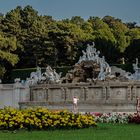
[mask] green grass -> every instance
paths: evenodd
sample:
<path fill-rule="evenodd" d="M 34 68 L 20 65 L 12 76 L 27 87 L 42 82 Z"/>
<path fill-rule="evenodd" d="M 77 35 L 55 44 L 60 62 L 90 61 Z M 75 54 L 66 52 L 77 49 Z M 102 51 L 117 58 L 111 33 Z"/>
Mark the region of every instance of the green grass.
<path fill-rule="evenodd" d="M 139 140 L 140 138 L 140 125 L 126 124 L 99 124 L 97 128 L 93 128 L 74 130 L 64 130 L 46 131 L 26 131 L 24 130 L 20 131 L 16 131 L 15 133 L 7 131 L 0 131 L 0 140 Z"/>

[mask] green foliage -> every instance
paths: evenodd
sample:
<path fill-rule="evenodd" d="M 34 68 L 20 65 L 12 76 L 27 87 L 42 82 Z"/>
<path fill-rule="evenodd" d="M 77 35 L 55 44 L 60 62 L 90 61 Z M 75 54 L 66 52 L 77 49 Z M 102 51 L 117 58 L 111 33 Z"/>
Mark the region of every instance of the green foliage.
<path fill-rule="evenodd" d="M 0 59 L 6 60 L 7 61 L 13 65 L 17 63 L 18 59 L 17 55 L 16 55 L 10 52 L 14 52 L 12 51 L 16 50 L 16 38 L 12 37 L 5 37 L 0 34 L 0 48 L 1 46 L 0 53 Z"/>
<path fill-rule="evenodd" d="M 121 51 L 119 52 L 124 52 L 126 48 L 129 44 L 128 40 L 127 39 L 126 33 L 128 32 L 128 28 L 127 27 L 120 19 L 116 19 L 113 17 L 109 16 L 105 16 L 103 19 L 103 21 L 107 23 L 112 31 L 115 37 L 116 41 L 116 47 Z"/>
<path fill-rule="evenodd" d="M 16 45 L 16 38 L 14 37 L 5 37 L 1 32 L 0 34 L 0 63 L 1 61 L 0 66 L 1 70 L 0 71 L 0 76 L 2 79 L 4 72 L 5 74 L 6 67 L 8 67 L 8 65 L 12 65 L 13 66 L 17 63 L 19 59 L 17 55 L 17 54 L 12 53 L 16 50 L 17 46 Z"/>
<path fill-rule="evenodd" d="M 127 61 L 128 62 L 134 63 L 135 62 L 135 58 L 138 58 L 140 61 L 140 39 L 133 39 L 135 40 L 131 41 L 130 45 L 127 47 L 124 54 L 125 54 L 125 58 Z"/>
<path fill-rule="evenodd" d="M 130 36 L 132 42 L 134 39 L 140 39 L 140 29 L 138 28 L 133 28 L 129 30 L 127 35 Z"/>
<path fill-rule="evenodd" d="M 5 72 L 6 72 L 4 67 L 0 66 L 0 79 L 2 79 L 2 77 L 3 77 Z"/>
<path fill-rule="evenodd" d="M 113 34 L 112 30 L 106 22 L 105 22 L 101 19 L 97 17 L 90 17 L 88 21 L 92 24 L 93 28 L 93 33 L 95 37 L 95 42 L 96 46 L 95 46 L 99 51 L 100 49 L 101 54 L 104 55 L 107 61 L 107 62 L 112 63 L 113 63 L 117 60 L 118 60 L 120 56 L 120 52 L 119 50 L 116 46 L 117 41 L 114 34 Z"/>
<path fill-rule="evenodd" d="M 139 40 L 140 36 L 140 29 L 135 23 L 124 23 L 119 19 L 110 16 L 106 16 L 102 18 L 92 16 L 87 20 L 86 20 L 79 16 L 74 16 L 70 19 L 63 19 L 58 21 L 54 20 L 51 16 L 43 15 L 39 15 L 38 12 L 29 5 L 28 5 L 23 8 L 19 6 L 6 13 L 4 17 L 1 13 L 0 15 L 0 57 L 1 67 L 5 67 L 6 71 L 9 63 L 15 68 L 29 68 L 34 67 L 38 65 L 41 67 L 45 67 L 49 65 L 56 67 L 61 66 L 71 66 L 75 64 L 78 60 L 81 54 L 81 50 L 86 48 L 87 43 L 95 42 L 95 47 L 100 50 L 101 54 L 105 56 L 106 60 L 110 63 L 117 63 L 124 56 L 127 63 L 131 63 L 135 56 L 132 55 L 132 47 L 136 51 L 136 55 L 138 58 L 139 42 L 135 44 L 135 40 Z M 3 65 L 6 64 L 6 66 Z"/>

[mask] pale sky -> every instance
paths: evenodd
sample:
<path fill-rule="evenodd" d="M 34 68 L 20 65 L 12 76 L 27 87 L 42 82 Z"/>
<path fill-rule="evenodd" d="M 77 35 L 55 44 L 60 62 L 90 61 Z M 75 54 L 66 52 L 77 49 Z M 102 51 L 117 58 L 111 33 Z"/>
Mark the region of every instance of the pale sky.
<path fill-rule="evenodd" d="M 107 15 L 113 16 L 113 17 L 121 19 L 124 22 L 138 22 L 136 23 L 140 24 L 140 0 L 0 0 L 0 12 L 4 14 L 15 8 L 17 7 L 15 6 L 21 6 L 23 7 L 27 5 L 31 5 L 33 8 L 39 12 L 39 14 L 45 15 L 49 15 L 53 17 L 54 19 L 59 20 L 67 18 L 71 18 L 73 16 L 80 16 L 85 19 L 87 19 L 91 16 L 97 16 L 101 18 Z"/>

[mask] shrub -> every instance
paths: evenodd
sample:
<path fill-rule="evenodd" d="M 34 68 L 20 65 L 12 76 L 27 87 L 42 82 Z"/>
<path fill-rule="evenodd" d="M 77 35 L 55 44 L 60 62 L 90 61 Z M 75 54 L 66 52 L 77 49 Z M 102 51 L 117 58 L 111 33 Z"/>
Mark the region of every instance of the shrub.
<path fill-rule="evenodd" d="M 88 114 L 75 114 L 70 112 L 66 110 L 58 111 L 49 111 L 48 109 L 44 108 L 28 109 L 22 110 L 18 110 L 8 107 L 5 108 L 0 110 L 0 129 L 5 129 L 12 130 L 24 128 L 29 130 L 36 129 L 42 129 L 46 130 L 51 129 L 73 129 L 93 127 L 97 125 L 95 121 L 93 116 Z"/>
<path fill-rule="evenodd" d="M 95 121 L 103 123 L 128 123 L 129 118 L 130 114 L 124 113 L 120 113 L 115 112 L 111 113 L 92 113 L 95 118 Z"/>
<path fill-rule="evenodd" d="M 129 116 L 129 123 L 131 123 L 140 124 L 140 114 L 139 116 L 136 112 L 134 115 Z"/>
<path fill-rule="evenodd" d="M 24 117 L 23 113 L 22 112 L 17 110 L 13 108 L 5 107 L 5 108 L 0 110 L 0 129 L 18 129 L 23 127 Z"/>

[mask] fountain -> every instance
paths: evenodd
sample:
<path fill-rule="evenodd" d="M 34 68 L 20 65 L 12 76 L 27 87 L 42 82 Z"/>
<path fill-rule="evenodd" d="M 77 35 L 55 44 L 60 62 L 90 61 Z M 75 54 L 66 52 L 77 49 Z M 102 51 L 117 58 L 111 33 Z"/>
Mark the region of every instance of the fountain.
<path fill-rule="evenodd" d="M 26 100 L 19 102 L 20 108 L 32 107 L 37 106 L 44 106 L 50 109 L 62 109 L 66 108 L 72 111 L 72 100 L 74 96 L 79 98 L 78 106 L 80 111 L 91 111 L 110 112 L 114 111 L 125 112 L 135 111 L 136 96 L 140 96 L 140 83 L 137 81 L 140 81 L 140 68 L 138 68 L 138 59 L 134 65 L 133 63 L 135 73 L 133 74 L 126 72 L 119 68 L 115 67 L 110 67 L 106 61 L 104 56 L 100 56 L 100 51 L 97 51 L 94 43 L 91 45 L 87 45 L 86 51 L 82 50 L 82 55 L 79 59 L 79 61 L 75 64 L 73 69 L 68 72 L 65 77 L 61 77 L 61 73 L 59 74 L 53 69 L 49 66 L 47 67 L 45 72 L 41 73 L 39 66 L 36 72 L 32 73 L 30 77 L 27 81 L 30 87 L 30 92 L 28 97 Z M 116 76 L 116 72 L 120 74 Z"/>
<path fill-rule="evenodd" d="M 96 48 L 94 47 L 94 43 L 91 45 L 88 44 L 86 51 L 82 50 L 83 56 L 80 57 L 78 63 L 75 64 L 74 69 L 73 71 L 68 72 L 65 78 L 66 80 L 66 82 L 70 82 L 74 83 L 81 82 L 85 82 L 92 81 L 92 82 L 96 80 L 105 80 L 106 77 L 110 75 L 111 71 L 111 69 L 109 65 L 105 60 L 104 56 L 100 57 L 99 58 L 100 52 L 101 51 L 96 51 Z"/>

